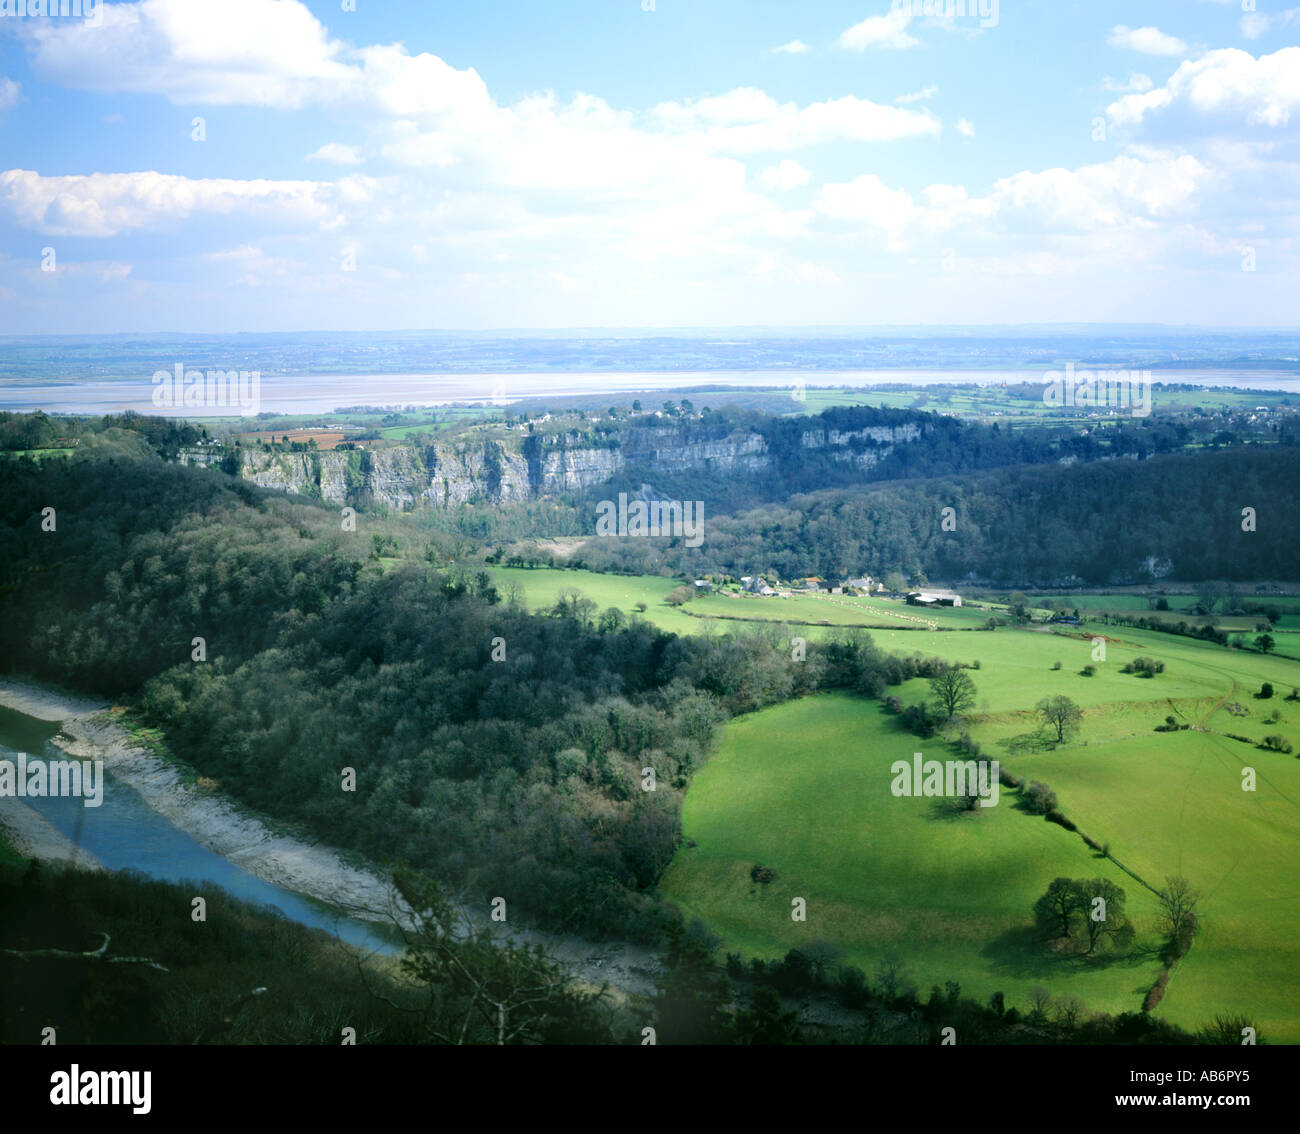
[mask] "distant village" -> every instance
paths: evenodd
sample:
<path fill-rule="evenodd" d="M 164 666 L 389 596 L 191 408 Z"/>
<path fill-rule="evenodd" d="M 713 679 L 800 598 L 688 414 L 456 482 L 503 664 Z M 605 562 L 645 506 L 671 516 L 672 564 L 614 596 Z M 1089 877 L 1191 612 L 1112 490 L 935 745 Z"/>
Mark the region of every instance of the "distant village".
<path fill-rule="evenodd" d="M 739 593 L 763 597 L 789 598 L 798 594 L 821 593 L 836 595 L 896 595 L 883 583 L 865 575 L 836 582 L 817 576 L 801 577 L 784 582 L 770 573 L 765 576 L 741 576 L 738 589 L 733 585 L 719 586 L 707 579 L 696 579 L 693 584 L 697 593 Z M 910 605 L 961 607 L 962 597 L 954 591 L 942 588 L 924 587 L 903 593 Z"/>

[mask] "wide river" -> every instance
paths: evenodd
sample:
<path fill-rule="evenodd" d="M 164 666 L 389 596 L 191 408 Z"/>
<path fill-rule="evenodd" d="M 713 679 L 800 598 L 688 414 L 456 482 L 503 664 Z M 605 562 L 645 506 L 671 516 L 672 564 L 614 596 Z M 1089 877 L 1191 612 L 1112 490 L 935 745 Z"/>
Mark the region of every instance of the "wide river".
<path fill-rule="evenodd" d="M 468 374 L 289 375 L 268 373 L 259 375 L 256 406 L 249 404 L 249 412 L 312 414 L 353 406 L 445 405 L 452 403 L 507 403 L 518 399 L 676 390 L 706 386 L 734 388 L 861 387 L 891 385 L 1013 384 L 1045 381 L 1043 370 L 896 369 L 892 370 L 791 370 L 734 371 L 670 371 Z M 132 379 L 70 379 L 38 384 L 0 383 L 0 410 L 100 414 L 133 410 L 142 413 L 190 417 L 237 416 L 240 408 L 155 406 L 151 374 Z M 1152 382 L 1191 385 L 1300 392 L 1300 378 L 1294 372 L 1226 369 L 1152 371 Z"/>
<path fill-rule="evenodd" d="M 95 856 L 110 870 L 132 868 L 151 878 L 168 881 L 186 880 L 217 886 L 243 900 L 274 909 L 288 919 L 331 932 L 347 943 L 385 952 L 398 952 L 398 948 L 382 928 L 341 914 L 310 898 L 261 880 L 195 841 L 147 805 L 133 789 L 106 774 L 102 805 L 87 808 L 80 798 L 30 798 L 24 801 L 64 835 Z M 59 723 L 41 721 L 0 706 L 0 759 L 14 760 L 19 753 L 50 759 L 68 759 L 65 754 L 48 742 L 59 730 Z"/>

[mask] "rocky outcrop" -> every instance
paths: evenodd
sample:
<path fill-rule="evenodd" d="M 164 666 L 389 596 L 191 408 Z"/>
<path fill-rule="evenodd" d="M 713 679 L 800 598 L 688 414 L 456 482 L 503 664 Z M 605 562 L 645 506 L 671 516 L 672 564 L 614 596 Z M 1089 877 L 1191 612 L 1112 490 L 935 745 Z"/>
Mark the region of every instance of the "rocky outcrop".
<path fill-rule="evenodd" d="M 802 435 L 802 446 L 813 449 L 847 447 L 860 449 L 864 442 L 877 445 L 893 445 L 918 440 L 921 436 L 921 427 L 910 423 L 897 426 L 887 426 L 871 427 L 849 431 L 819 429 L 805 430 Z"/>
<path fill-rule="evenodd" d="M 402 512 L 427 507 L 448 507 L 472 501 L 503 502 L 589 490 L 628 470 L 746 477 L 763 473 L 774 464 L 767 439 L 757 431 L 741 429 L 715 435 L 702 428 L 652 425 L 627 428 L 614 439 L 598 443 L 577 434 L 502 440 L 461 438 L 428 446 L 403 445 L 362 450 L 283 452 L 259 448 L 240 449 L 241 475 L 262 487 L 311 496 L 336 504 L 381 503 Z M 897 444 L 920 439 L 920 427 L 908 424 L 847 431 L 813 429 L 802 432 L 801 447 L 826 451 L 831 458 L 867 468 L 881 460 Z M 214 467 L 227 455 L 221 450 L 194 448 L 181 451 L 181 462 Z"/>

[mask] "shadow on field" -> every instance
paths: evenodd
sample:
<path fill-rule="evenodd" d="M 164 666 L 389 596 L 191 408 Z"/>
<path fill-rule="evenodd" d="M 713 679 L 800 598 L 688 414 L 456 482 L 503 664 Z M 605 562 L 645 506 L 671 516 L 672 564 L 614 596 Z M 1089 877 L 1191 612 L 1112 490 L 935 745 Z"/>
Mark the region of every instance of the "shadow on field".
<path fill-rule="evenodd" d="M 979 809 L 973 810 L 966 807 L 964 800 L 948 797 L 936 797 L 931 802 L 928 814 L 928 818 L 933 821 L 957 822 L 962 820 L 975 821 L 979 815 Z"/>
<path fill-rule="evenodd" d="M 1124 953 L 1101 953 L 1090 955 L 1054 950 L 1050 941 L 1045 941 L 1034 926 L 1027 925 L 1005 931 L 986 945 L 981 952 L 990 962 L 994 971 L 1019 978 L 1057 976 L 1083 970 L 1093 971 L 1121 967 L 1139 967 L 1158 957 L 1158 948 L 1137 944 Z"/>
<path fill-rule="evenodd" d="M 1055 742 L 1045 731 L 1032 731 L 998 741 L 998 743 L 1008 755 L 1021 755 L 1051 751 L 1055 746 Z"/>

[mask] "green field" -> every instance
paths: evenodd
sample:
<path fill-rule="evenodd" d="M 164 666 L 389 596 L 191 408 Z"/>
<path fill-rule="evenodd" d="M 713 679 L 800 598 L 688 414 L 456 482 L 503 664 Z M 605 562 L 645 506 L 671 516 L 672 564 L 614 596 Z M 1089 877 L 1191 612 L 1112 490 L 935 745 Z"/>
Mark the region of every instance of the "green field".
<path fill-rule="evenodd" d="M 630 614 L 645 601 L 645 618 L 677 634 L 777 622 L 814 640 L 849 626 L 867 627 L 880 648 L 972 664 L 978 699 L 967 721 L 973 738 L 1011 770 L 1051 784 L 1070 818 L 1154 886 L 1180 873 L 1202 891 L 1202 926 L 1191 953 L 1177 967 L 1158 1014 L 1193 1031 L 1220 1013 L 1246 1013 L 1267 1040 L 1300 1043 L 1300 760 L 1257 746 L 1273 733 L 1300 749 L 1300 702 L 1284 699 L 1300 682 L 1300 663 L 1284 657 L 1094 621 L 1100 611 L 1145 611 L 1143 595 L 1081 595 L 1075 604 L 1095 619 L 1084 627 L 1015 626 L 981 629 L 990 613 L 1005 614 L 1005 607 L 918 608 L 883 598 L 797 594 L 785 599 L 713 593 L 676 608 L 663 601 L 681 580 L 550 569 L 494 569 L 496 582 L 521 586 L 527 606 L 544 609 L 569 588 Z M 889 791 L 889 764 L 918 750 L 943 760 L 956 754 L 941 738 L 919 741 L 873 701 L 823 694 L 734 720 L 720 751 L 692 782 L 683 806 L 684 844 L 661 883 L 665 895 L 720 934 L 726 951 L 768 958 L 810 941 L 828 940 L 870 974 L 885 954 L 899 954 L 922 989 L 951 980 L 981 999 L 999 990 L 1023 1008 L 1033 987 L 1081 1000 L 1090 1011 L 1136 1011 L 1159 972 L 1156 898 L 1070 832 L 1019 810 L 1015 793 L 1004 792 L 999 806 L 974 815 L 939 816 L 933 800 L 895 798 Z M 1055 876 L 1111 878 L 1125 889 L 1140 946 L 1128 957 L 1097 962 L 1048 956 L 1030 934 L 1032 903 Z M 1078 738 L 1059 746 L 1047 742 L 1032 707 L 1041 697 L 1060 693 L 1072 698 L 1086 714 Z M 1140 654 L 1163 661 L 1165 671 L 1148 680 L 1121 670 Z M 918 678 L 890 691 L 909 705 L 928 699 L 928 682 Z M 748 872 L 759 862 L 778 872 L 769 886 L 753 885 Z M 790 920 L 793 897 L 808 901 L 807 923 Z M 1242 792 L 1242 768 L 1256 768 L 1257 791 Z M 1169 715 L 1189 729 L 1155 732 Z M 1276 690 L 1269 700 L 1255 696 L 1266 681 Z M 1285 652 L 1293 632 L 1281 631 L 1278 649 Z"/>
<path fill-rule="evenodd" d="M 56 457 L 70 456 L 75 450 L 71 448 L 42 448 L 40 449 L 18 450 L 9 450 L 14 456 L 28 456 L 40 461 Z"/>
<path fill-rule="evenodd" d="M 921 989 L 950 980 L 981 999 L 1000 989 L 1010 1004 L 1025 1004 L 1030 989 L 1041 984 L 1059 996 L 1076 995 L 1094 1010 L 1135 1008 L 1158 974 L 1158 963 L 1148 955 L 1101 964 L 1051 957 L 1036 948 L 1027 932 L 1032 904 L 1056 875 L 1111 878 L 1128 891 L 1130 916 L 1150 933 L 1155 900 L 1071 833 L 1014 808 L 1014 795 L 1004 793 L 998 806 L 956 819 L 940 816 L 932 799 L 894 797 L 890 791 L 890 763 L 930 747 L 901 731 L 874 703 L 843 696 L 819 696 L 766 710 L 732 723 L 721 751 L 697 776 L 684 802 L 684 835 L 698 844 L 679 851 L 662 883 L 663 893 L 724 937 L 724 949 L 767 958 L 819 939 L 836 944 L 869 973 L 888 952 L 901 956 Z M 773 867 L 778 877 L 767 887 L 753 885 L 748 872 L 757 862 Z M 806 924 L 791 919 L 793 897 L 808 901 Z"/>
<path fill-rule="evenodd" d="M 663 600 L 682 580 L 652 576 L 625 576 L 555 568 L 488 568 L 498 587 L 519 586 L 530 610 L 551 608 L 562 591 L 577 590 L 596 604 L 598 611 L 613 607 L 631 616 L 637 602 L 646 602 L 647 609 L 641 616 L 664 629 L 681 634 L 699 633 L 705 624 L 715 623 L 724 628 L 743 629 L 747 622 L 789 624 L 806 637 L 818 638 L 844 627 L 895 629 L 908 633 L 944 629 L 977 629 L 994 613 L 1005 613 L 1002 607 L 919 608 L 899 600 L 822 594 L 793 594 L 788 598 L 720 594 L 702 595 L 681 607 L 671 607 Z M 918 634 L 916 643 L 907 648 L 925 648 Z"/>
<path fill-rule="evenodd" d="M 882 406 L 893 409 L 917 409 L 955 414 L 963 417 L 1012 419 L 1007 423 L 1014 426 L 1018 420 L 1107 424 L 1107 418 L 1094 418 L 1076 410 L 1048 407 L 1038 396 L 1022 397 L 1015 389 L 1002 389 L 1000 382 L 985 385 L 937 383 L 929 386 L 888 389 L 865 389 L 860 387 L 818 388 L 811 384 L 804 391 L 796 412 L 815 414 L 832 407 L 861 405 Z M 1279 397 L 1277 392 L 1222 389 L 1171 390 L 1158 386 L 1164 376 L 1156 376 L 1152 392 L 1152 409 L 1157 414 L 1174 410 L 1185 411 L 1201 406 L 1221 410 L 1248 411 L 1258 404 L 1290 404 L 1290 397 Z M 1043 384 L 1043 371 L 1026 371 L 1019 381 L 1033 386 Z M 1177 374 L 1170 374 L 1167 381 L 1177 382 Z"/>
<path fill-rule="evenodd" d="M 696 776 L 684 802 L 684 834 L 698 845 L 680 849 L 663 881 L 663 893 L 724 937 L 723 949 L 767 958 L 819 938 L 836 944 L 869 973 L 889 951 L 902 956 L 920 987 L 955 979 L 970 994 L 1006 993 L 1008 1003 L 1024 1005 L 1029 989 L 1040 984 L 1056 996 L 1077 996 L 1092 1011 L 1136 1010 L 1158 972 L 1155 898 L 1069 831 L 1022 812 L 1007 791 L 998 807 L 970 816 L 937 818 L 933 800 L 895 798 L 888 792 L 888 765 L 917 751 L 944 760 L 957 754 L 939 737 L 924 742 L 906 732 L 874 702 L 826 694 L 734 720 L 720 753 Z M 1105 627 L 1105 661 L 1095 661 L 1092 632 L 1010 628 L 980 634 L 877 631 L 871 636 L 882 647 L 980 663 L 970 734 L 1011 770 L 1051 784 L 1068 815 L 1123 862 L 1157 887 L 1168 874 L 1183 874 L 1202 892 L 1202 927 L 1191 953 L 1177 968 L 1158 1013 L 1182 1026 L 1197 1029 L 1218 1013 L 1244 1013 L 1274 1042 L 1300 1042 L 1300 760 L 1222 736 L 1282 734 L 1300 750 L 1300 704 L 1283 698 L 1300 679 L 1300 665 L 1292 661 L 1155 632 Z M 1047 957 L 1028 935 L 1033 901 L 1057 875 L 1112 878 L 1125 889 L 1141 948 L 1129 958 L 1101 963 Z M 1079 737 L 1058 747 L 1046 742 L 1031 708 L 1041 696 L 1066 693 L 1086 710 Z M 1166 671 L 1149 680 L 1120 672 L 1124 663 L 1141 653 L 1164 661 Z M 929 685 L 919 678 L 891 691 L 910 704 L 926 699 Z M 778 878 L 767 887 L 751 884 L 748 870 L 758 862 L 775 868 Z M 790 921 L 790 898 L 808 899 L 808 923 Z M 1169 714 L 1193 727 L 1172 734 L 1153 731 Z M 1242 792 L 1242 768 L 1256 768 L 1257 789 Z M 1253 696 L 1265 680 L 1278 690 L 1269 701 Z M 1085 663 L 1097 666 L 1095 677 L 1080 676 Z"/>

